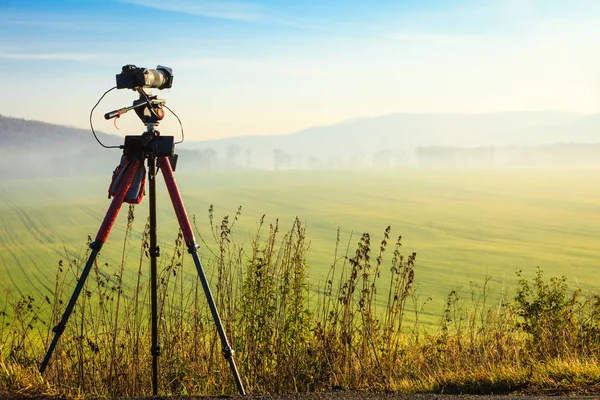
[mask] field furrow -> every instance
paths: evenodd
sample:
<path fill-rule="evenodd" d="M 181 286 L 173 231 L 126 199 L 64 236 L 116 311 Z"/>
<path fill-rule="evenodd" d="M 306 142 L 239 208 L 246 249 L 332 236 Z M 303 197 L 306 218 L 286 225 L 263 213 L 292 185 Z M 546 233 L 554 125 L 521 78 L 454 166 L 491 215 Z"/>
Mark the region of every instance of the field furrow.
<path fill-rule="evenodd" d="M 0 195 L 5 205 L 18 216 L 22 223 L 23 227 L 29 230 L 34 240 L 40 243 L 53 243 L 52 236 L 39 228 L 40 226 L 39 222 L 34 222 L 29 214 L 23 210 L 23 209 L 16 205 L 9 194 L 5 192 L 0 192 Z"/>

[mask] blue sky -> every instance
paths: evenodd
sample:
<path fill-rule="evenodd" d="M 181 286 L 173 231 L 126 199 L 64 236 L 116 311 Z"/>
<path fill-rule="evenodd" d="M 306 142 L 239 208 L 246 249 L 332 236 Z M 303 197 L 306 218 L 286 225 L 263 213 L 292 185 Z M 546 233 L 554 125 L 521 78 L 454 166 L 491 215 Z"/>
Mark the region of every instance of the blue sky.
<path fill-rule="evenodd" d="M 0 114 L 64 124 L 86 128 L 90 108 L 101 94 L 115 84 L 115 75 L 125 63 L 154 68 L 158 63 L 172 67 L 175 73 L 174 88 L 159 93 L 180 116 L 191 139 L 208 139 L 237 135 L 289 133 L 310 126 L 336 123 L 347 119 L 398 112 L 456 112 L 465 113 L 549 109 L 592 114 L 600 109 L 600 0 L 492 0 L 300 1 L 106 0 L 72 1 L 0 0 L 0 69 L 4 78 L 0 92 Z M 104 112 L 130 104 L 136 95 L 125 90 L 111 93 L 98 110 L 97 128 L 114 133 L 114 127 L 100 118 Z M 120 119 L 118 135 L 142 130 L 132 114 Z M 163 123 L 163 130 L 178 129 L 172 117 Z"/>

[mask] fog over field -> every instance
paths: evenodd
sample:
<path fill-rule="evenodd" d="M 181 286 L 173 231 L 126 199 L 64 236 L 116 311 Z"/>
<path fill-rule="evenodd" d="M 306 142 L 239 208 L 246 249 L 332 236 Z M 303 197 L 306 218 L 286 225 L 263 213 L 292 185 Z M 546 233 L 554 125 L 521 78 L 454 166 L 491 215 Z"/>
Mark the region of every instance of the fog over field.
<path fill-rule="evenodd" d="M 480 114 L 392 114 L 379 117 L 360 118 L 333 125 L 313 127 L 297 132 L 272 136 L 244 136 L 204 141 L 186 141 L 175 149 L 180 155 L 180 169 L 188 172 L 199 171 L 307 169 L 360 169 L 417 166 L 497 167 L 508 166 L 584 166 L 597 165 L 600 159 L 600 114 L 589 115 L 550 111 L 534 112 L 511 112 Z M 0 135 L 3 145 L 0 149 L 0 168 L 2 179 L 109 173 L 119 161 L 120 151 L 102 149 L 88 130 L 0 116 Z M 100 140 L 107 145 L 121 145 L 123 135 L 98 133 Z M 179 132 L 174 136 L 179 139 Z"/>

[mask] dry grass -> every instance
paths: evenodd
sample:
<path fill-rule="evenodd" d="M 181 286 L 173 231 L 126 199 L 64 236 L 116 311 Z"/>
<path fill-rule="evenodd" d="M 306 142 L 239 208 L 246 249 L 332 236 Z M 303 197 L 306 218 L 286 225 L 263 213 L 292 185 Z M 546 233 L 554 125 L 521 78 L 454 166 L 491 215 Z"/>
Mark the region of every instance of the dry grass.
<path fill-rule="evenodd" d="M 327 279 L 317 288 L 309 285 L 306 257 L 309 248 L 303 224 L 298 220 L 285 230 L 276 223 L 268 224 L 262 219 L 254 239 L 238 244 L 231 235 L 240 212 L 215 223 L 211 207 L 209 219 L 213 238 L 202 238 L 210 243 L 211 257 L 205 258 L 217 305 L 228 337 L 235 348 L 239 370 L 248 393 L 271 393 L 324 390 L 339 385 L 356 390 L 455 393 L 503 393 L 517 391 L 595 391 L 600 382 L 600 299 L 570 290 L 564 277 L 545 280 L 540 269 L 532 283 L 522 278 L 515 295 L 504 294 L 499 302 L 490 305 L 487 281 L 465 293 L 450 292 L 437 327 L 425 329 L 419 322 L 419 296 L 414 292 L 416 253 L 403 254 L 401 237 L 392 238 L 391 227 L 385 230 L 381 242 L 373 243 L 370 234 L 362 234 L 354 250 L 342 250 L 339 240 Z M 138 280 L 127 286 L 122 276 L 131 245 L 126 234 L 121 263 L 116 267 L 96 264 L 43 379 L 36 370 L 51 336 L 49 330 L 58 320 L 84 260 L 64 259 L 57 268 L 54 297 L 41 300 L 30 298 L 8 299 L 0 317 L 0 390 L 22 394 L 60 395 L 68 397 L 149 395 L 150 389 L 149 297 L 146 272 L 148 257 L 148 232 L 146 228 L 136 263 Z M 160 387 L 163 394 L 219 394 L 236 392 L 228 367 L 220 354 L 220 344 L 199 282 L 182 272 L 189 261 L 180 236 L 176 237 L 171 251 L 160 258 L 159 310 L 162 353 L 160 360 Z M 130 233 L 134 215 L 131 208 L 126 232 Z M 384 282 L 380 277 L 383 270 L 391 271 Z M 407 316 L 409 304 L 417 312 Z"/>

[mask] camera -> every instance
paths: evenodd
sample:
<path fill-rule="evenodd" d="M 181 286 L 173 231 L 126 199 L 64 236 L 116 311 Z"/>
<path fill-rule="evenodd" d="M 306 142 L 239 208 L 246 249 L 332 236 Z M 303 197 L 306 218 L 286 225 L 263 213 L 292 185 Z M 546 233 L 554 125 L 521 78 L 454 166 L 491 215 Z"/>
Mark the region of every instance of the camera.
<path fill-rule="evenodd" d="M 156 69 L 150 69 L 138 67 L 134 65 L 126 65 L 122 67 L 122 72 L 116 76 L 117 89 L 131 89 L 135 90 L 139 88 L 156 88 L 160 90 L 171 88 L 173 81 L 173 73 L 171 68 L 158 65 Z"/>

